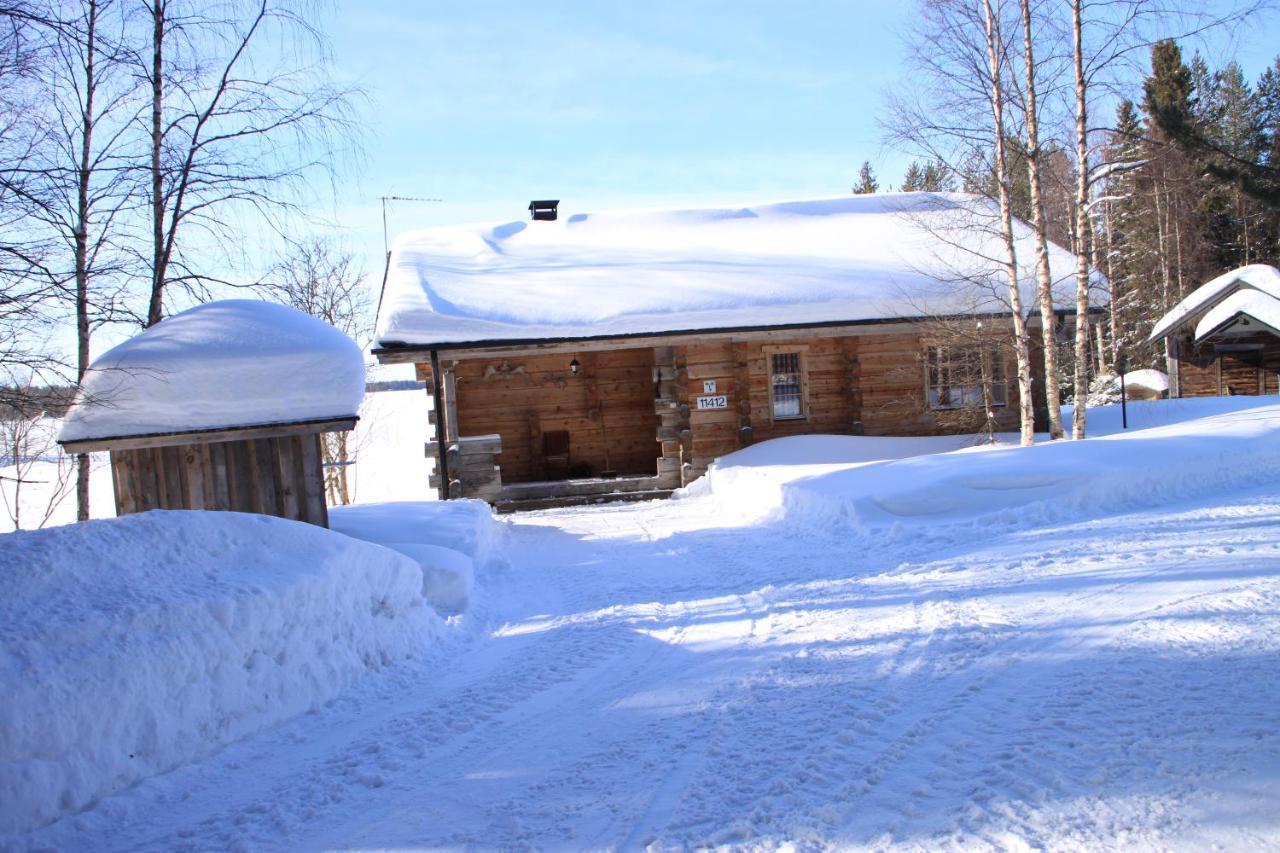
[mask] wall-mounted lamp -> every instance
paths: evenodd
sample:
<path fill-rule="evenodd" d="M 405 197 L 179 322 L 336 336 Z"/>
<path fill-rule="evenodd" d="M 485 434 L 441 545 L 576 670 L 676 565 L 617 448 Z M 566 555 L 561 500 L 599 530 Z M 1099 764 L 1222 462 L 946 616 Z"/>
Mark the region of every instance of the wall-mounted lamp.
<path fill-rule="evenodd" d="M 578 360 L 575 358 L 570 362 L 569 367 L 571 373 L 575 375 L 578 374 L 581 366 Z"/>

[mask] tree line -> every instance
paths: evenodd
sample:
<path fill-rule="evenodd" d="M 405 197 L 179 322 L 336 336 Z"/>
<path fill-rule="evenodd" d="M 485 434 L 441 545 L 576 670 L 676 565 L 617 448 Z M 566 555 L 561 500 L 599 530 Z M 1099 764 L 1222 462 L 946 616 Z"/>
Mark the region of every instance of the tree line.
<path fill-rule="evenodd" d="M 1033 441 L 1032 359 L 1042 360 L 1049 437 L 1084 436 L 1090 381 L 1122 364 L 1167 368 L 1165 346 L 1146 343 L 1153 323 L 1187 293 L 1214 275 L 1245 263 L 1276 262 L 1280 237 L 1280 58 L 1251 85 L 1236 62 L 1213 70 L 1198 53 L 1185 62 L 1178 42 L 1231 31 L 1261 12 L 1262 4 L 1238 3 L 1206 8 L 1162 0 L 918 0 L 905 46 L 912 79 L 891 93 L 883 125 L 888 144 L 917 156 L 903 176 L 901 190 L 973 192 L 992 201 L 980 226 L 998 236 L 1005 249 L 989 262 L 1006 285 L 1000 296 L 1012 321 L 1002 339 L 1017 365 L 1022 443 Z M 1074 312 L 1056 312 L 1047 247 L 1052 241 L 1076 255 Z M 1017 286 L 1019 268 L 1034 269 L 1037 298 L 1028 306 Z M 877 192 L 880 184 L 869 162 L 862 163 L 854 193 Z M 1033 258 L 1020 257 L 1015 219 L 1029 225 Z M 1072 424 L 1062 423 L 1062 402 L 1074 402 Z M 939 325 L 954 332 L 954 317 Z"/>
<path fill-rule="evenodd" d="M 348 150 L 355 135 L 353 104 L 359 93 L 331 80 L 324 38 L 304 13 L 307 4 L 272 0 L 0 0 L 0 373 L 0 406 L 19 414 L 30 407 L 24 398 L 35 386 L 82 381 L 90 365 L 92 340 L 103 328 L 119 324 L 146 327 L 159 322 L 173 307 L 204 300 L 221 287 L 274 283 L 277 298 L 308 300 L 306 288 L 286 294 L 298 264 L 264 275 L 254 245 L 262 234 L 288 246 L 317 188 L 332 184 L 336 153 Z M 89 457 L 75 459 L 77 516 L 89 516 Z M 348 261 L 321 258 L 349 281 Z M 68 327 L 75 329 L 72 347 L 59 337 Z"/>

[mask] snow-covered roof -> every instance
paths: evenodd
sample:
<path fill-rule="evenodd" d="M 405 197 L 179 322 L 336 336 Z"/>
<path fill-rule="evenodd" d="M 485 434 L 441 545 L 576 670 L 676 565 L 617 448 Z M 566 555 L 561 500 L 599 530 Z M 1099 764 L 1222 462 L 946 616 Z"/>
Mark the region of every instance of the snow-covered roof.
<path fill-rule="evenodd" d="M 1234 321 L 1250 318 L 1266 326 L 1276 334 L 1280 334 L 1280 299 L 1267 292 L 1246 288 L 1232 293 L 1204 314 L 1196 326 L 1195 337 L 1197 341 L 1209 336 L 1229 325 Z"/>
<path fill-rule="evenodd" d="M 207 303 L 170 317 L 95 359 L 58 438 L 62 442 L 354 417 L 364 394 L 364 367 L 362 350 L 342 332 L 313 317 L 289 307 L 261 301 L 231 300 Z"/>
<path fill-rule="evenodd" d="M 1220 275 L 1195 290 L 1182 300 L 1156 323 L 1149 337 L 1150 342 L 1164 337 L 1199 313 L 1208 309 L 1237 290 L 1249 289 L 1261 292 L 1280 299 L 1280 270 L 1264 264 L 1254 264 L 1245 266 Z M 1197 338 L 1201 334 L 1197 328 Z"/>
<path fill-rule="evenodd" d="M 558 221 L 527 221 L 435 228 L 399 235 L 390 254 L 378 325 L 377 342 L 382 347 L 621 336 L 725 328 L 800 325 L 1006 310 L 997 209 L 989 201 L 963 194 L 892 193 L 718 208 L 564 213 Z M 1050 260 L 1060 308 L 1074 307 L 1074 255 L 1053 245 Z M 1025 310 L 1034 310 L 1034 251 L 1030 228 L 1018 222 L 1021 275 Z"/>

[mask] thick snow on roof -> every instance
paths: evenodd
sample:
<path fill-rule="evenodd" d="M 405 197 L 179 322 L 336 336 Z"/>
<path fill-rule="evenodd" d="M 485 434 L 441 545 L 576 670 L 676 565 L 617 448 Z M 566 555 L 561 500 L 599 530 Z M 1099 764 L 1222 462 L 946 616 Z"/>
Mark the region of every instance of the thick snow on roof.
<path fill-rule="evenodd" d="M 1240 288 L 1253 289 L 1280 299 L 1280 270 L 1262 263 L 1242 267 L 1220 275 L 1195 290 L 1176 305 L 1155 325 L 1149 339 L 1153 341 L 1163 337 L 1198 313 L 1207 309 L 1234 291 Z"/>
<path fill-rule="evenodd" d="M 962 194 L 898 193 L 763 204 L 746 207 L 564 214 L 555 222 L 526 222 L 434 228 L 400 235 L 391 252 L 376 337 L 381 346 L 606 336 L 720 328 L 838 322 L 1004 310 L 998 212 L 990 202 Z M 1072 306 L 1074 257 L 1057 246 L 1051 248 L 1051 268 L 1059 292 L 1058 307 Z M 1024 306 L 1029 311 L 1035 307 L 1031 230 L 1019 223 Z"/>
<path fill-rule="evenodd" d="M 1197 341 L 1203 339 L 1241 315 L 1250 317 L 1274 330 L 1280 330 L 1280 299 L 1265 291 L 1248 288 L 1234 292 L 1207 312 L 1196 325 L 1195 336 Z"/>
<path fill-rule="evenodd" d="M 60 441 L 67 441 L 303 421 L 354 416 L 364 394 L 363 354 L 355 343 L 334 327 L 289 307 L 261 301 L 229 300 L 207 303 L 169 318 L 105 353 L 94 362 L 60 434 Z"/>
<path fill-rule="evenodd" d="M 1125 373 L 1124 382 L 1127 388 L 1139 387 L 1162 393 L 1169 391 L 1168 375 L 1162 371 L 1151 369 L 1142 369 Z"/>

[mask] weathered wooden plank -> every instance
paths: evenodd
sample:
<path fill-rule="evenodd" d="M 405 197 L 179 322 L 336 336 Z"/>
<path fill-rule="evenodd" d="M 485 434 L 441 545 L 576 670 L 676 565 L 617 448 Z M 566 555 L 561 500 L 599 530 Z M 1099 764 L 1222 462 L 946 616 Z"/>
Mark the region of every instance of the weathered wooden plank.
<path fill-rule="evenodd" d="M 211 498 L 213 508 L 221 510 L 228 510 L 234 508 L 231 496 L 231 484 L 232 472 L 229 455 L 229 442 L 220 442 L 206 445 L 209 463 L 209 480 L 212 491 Z"/>
<path fill-rule="evenodd" d="M 252 481 L 254 511 L 264 514 L 281 515 L 281 508 L 277 485 L 275 442 L 270 439 L 256 439 L 246 443 L 248 449 L 251 468 L 256 474 Z"/>
<path fill-rule="evenodd" d="M 207 470 L 200 446 L 194 445 L 179 450 L 181 455 L 177 461 L 183 474 L 184 496 L 186 506 L 191 509 L 215 509 L 206 501 L 206 480 Z"/>
<path fill-rule="evenodd" d="M 299 475 L 301 479 L 303 520 L 328 528 L 327 508 L 324 491 L 323 457 L 319 434 L 299 439 L 299 448 L 300 458 Z"/>
<path fill-rule="evenodd" d="M 303 520 L 303 501 L 304 497 L 300 473 L 300 448 L 297 439 L 291 435 L 271 440 L 275 445 L 275 457 L 277 461 L 277 487 L 282 516 L 290 519 Z"/>
<path fill-rule="evenodd" d="M 113 480 L 113 485 L 116 497 L 117 512 L 122 515 L 137 512 L 136 491 L 137 487 L 136 478 L 134 474 L 134 457 L 135 451 L 126 451 L 111 452 Z"/>
<path fill-rule="evenodd" d="M 185 474 L 183 463 L 184 448 L 176 447 L 153 448 L 153 454 L 156 461 L 158 477 L 162 482 L 162 486 L 165 496 L 165 507 L 175 509 L 187 509 L 186 491 Z"/>

